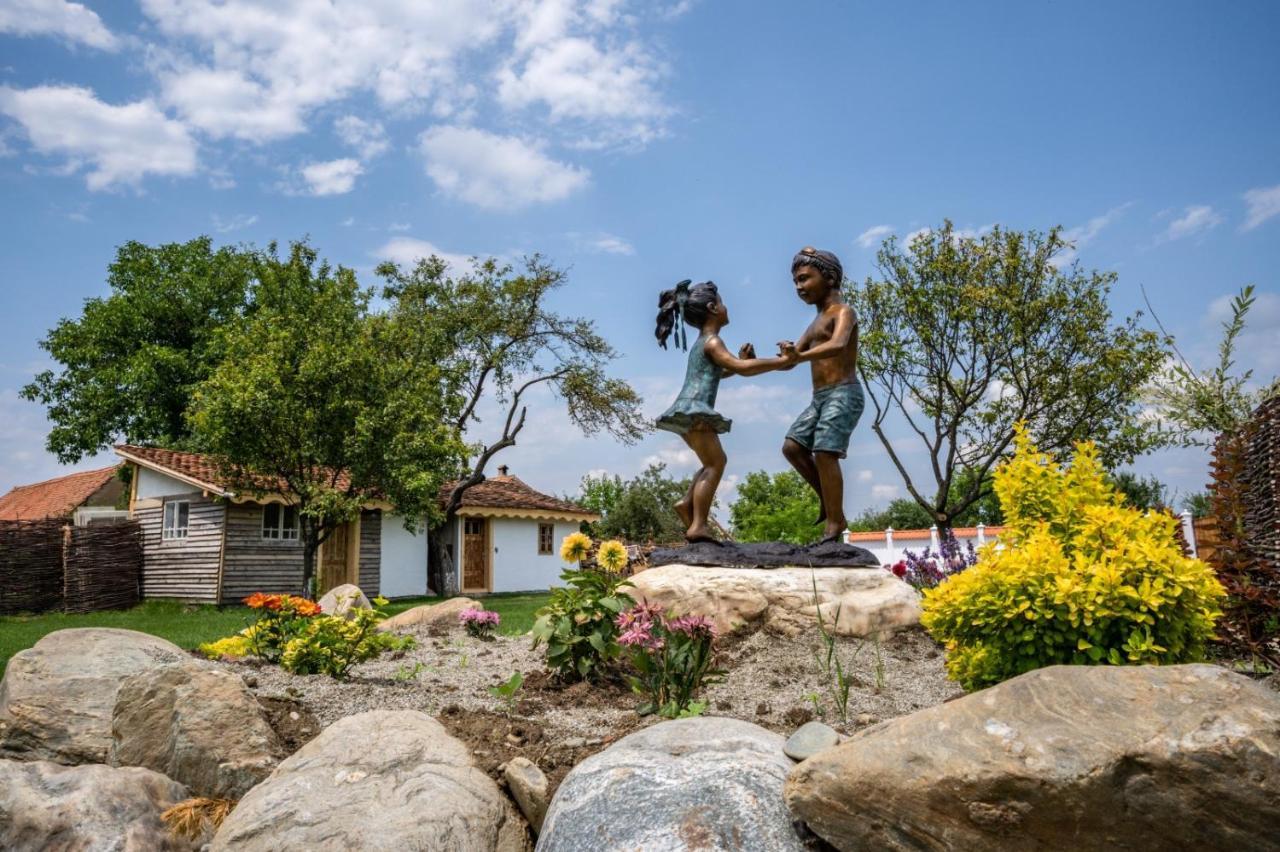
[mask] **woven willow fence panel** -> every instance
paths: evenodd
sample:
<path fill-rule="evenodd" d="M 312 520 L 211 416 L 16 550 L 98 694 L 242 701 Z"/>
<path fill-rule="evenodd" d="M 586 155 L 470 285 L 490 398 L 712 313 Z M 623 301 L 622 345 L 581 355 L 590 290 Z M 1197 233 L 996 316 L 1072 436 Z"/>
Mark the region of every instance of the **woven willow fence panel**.
<path fill-rule="evenodd" d="M 139 602 L 139 585 L 142 563 L 141 531 L 136 522 L 97 526 L 74 527 L 61 518 L 37 521 L 0 521 L 0 614 L 33 613 L 55 610 L 77 613 L 134 606 Z"/>

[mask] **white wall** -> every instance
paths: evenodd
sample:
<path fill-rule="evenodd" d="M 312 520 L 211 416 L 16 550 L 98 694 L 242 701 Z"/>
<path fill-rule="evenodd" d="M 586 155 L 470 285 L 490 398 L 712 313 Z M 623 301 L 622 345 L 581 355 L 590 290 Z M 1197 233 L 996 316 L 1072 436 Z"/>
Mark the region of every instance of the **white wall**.
<path fill-rule="evenodd" d="M 936 533 L 930 530 L 911 530 L 893 531 L 887 530 L 874 540 L 853 540 L 848 542 L 874 553 L 882 565 L 890 565 L 904 558 L 907 549 L 920 556 L 926 548 L 937 554 L 938 544 Z M 975 531 L 968 534 L 966 529 L 957 533 L 956 538 L 962 548 L 970 541 L 977 550 L 983 544 L 998 541 L 1000 528 L 991 529 L 984 528 L 981 540 Z"/>
<path fill-rule="evenodd" d="M 420 530 L 416 535 L 406 530 L 404 524 L 404 517 L 387 512 L 382 512 L 381 538 L 380 593 L 389 598 L 426 595 L 427 590 L 428 536 L 425 529 Z"/>
<path fill-rule="evenodd" d="M 544 591 L 553 586 L 561 585 L 559 575 L 568 567 L 559 556 L 560 542 L 570 533 L 578 531 L 579 523 L 555 521 L 552 554 L 542 555 L 538 553 L 538 524 L 548 522 L 529 519 L 491 518 L 493 551 L 492 558 L 493 592 Z"/>
<path fill-rule="evenodd" d="M 200 493 L 201 489 L 182 481 L 150 469 L 136 466 L 138 480 L 136 498 L 141 499 L 155 498 L 192 493 Z"/>

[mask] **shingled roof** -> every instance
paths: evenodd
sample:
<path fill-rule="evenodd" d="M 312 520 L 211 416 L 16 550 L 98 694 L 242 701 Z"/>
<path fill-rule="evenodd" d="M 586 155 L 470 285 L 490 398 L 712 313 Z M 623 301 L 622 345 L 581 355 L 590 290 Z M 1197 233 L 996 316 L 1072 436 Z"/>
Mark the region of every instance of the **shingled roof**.
<path fill-rule="evenodd" d="M 488 478 L 482 482 L 469 488 L 464 492 L 459 512 L 466 515 L 468 510 L 506 510 L 510 512 L 523 512 L 580 515 L 585 519 L 598 518 L 597 514 L 575 503 L 550 496 L 534 489 L 514 475 L 501 475 Z M 442 502 L 446 500 L 455 483 L 451 482 L 443 487 L 441 493 Z"/>
<path fill-rule="evenodd" d="M 118 445 L 114 448 L 120 456 L 131 461 L 178 476 L 197 486 L 222 496 L 231 496 L 231 486 L 212 457 L 205 454 L 131 445 Z M 262 477 L 258 483 L 261 490 L 267 492 L 284 493 L 288 487 L 284 480 L 274 477 Z M 340 472 L 335 485 L 340 490 L 344 490 L 351 484 L 346 472 Z"/>
<path fill-rule="evenodd" d="M 0 520 L 36 520 L 69 515 L 112 479 L 118 467 L 114 465 L 106 468 L 74 473 L 37 483 L 17 486 L 0 498 Z"/>

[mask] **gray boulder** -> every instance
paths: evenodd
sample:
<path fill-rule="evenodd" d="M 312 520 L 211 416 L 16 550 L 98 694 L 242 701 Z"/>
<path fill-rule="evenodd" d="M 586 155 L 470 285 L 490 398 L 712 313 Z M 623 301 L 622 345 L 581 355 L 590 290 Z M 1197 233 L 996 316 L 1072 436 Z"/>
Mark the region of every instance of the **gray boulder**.
<path fill-rule="evenodd" d="M 872 727 L 796 766 L 786 785 L 786 803 L 818 834 L 841 850 L 1048 849 L 1069 847 L 1074 850 L 1225 849 L 1278 850 L 1280 842 L 1280 696 L 1243 677 L 1209 664 L 1159 667 L 1057 666 L 1036 670 L 985 690 Z"/>
<path fill-rule="evenodd" d="M 649 852 L 716 850 L 775 852 L 807 848 L 782 799 L 782 786 L 793 764 L 782 752 L 783 738 L 752 723 L 729 718 L 695 718 L 663 722 L 629 735 L 573 768 L 559 787 L 549 809 L 537 847 L 540 852 L 597 852 L 601 850 L 645 850 Z"/>
<path fill-rule="evenodd" d="M 524 757 L 518 756 L 511 759 L 504 767 L 504 779 L 513 798 L 535 832 L 541 831 L 549 803 L 548 780 L 536 764 Z"/>
<path fill-rule="evenodd" d="M 145 670 L 125 679 L 119 690 L 112 720 L 109 762 L 116 766 L 142 766 L 158 771 L 188 786 L 196 796 L 238 799 L 275 769 L 282 747 L 260 706 L 239 675 L 212 667 L 164 666 Z"/>
<path fill-rule="evenodd" d="M 249 791 L 224 822 L 212 841 L 213 852 L 292 849 L 319 850 L 438 850 L 444 852 L 486 852 L 528 849 L 528 828 L 493 780 L 475 766 L 467 747 L 449 735 L 437 721 L 418 711 L 369 711 L 341 719 L 279 765 L 267 779 Z"/>
<path fill-rule="evenodd" d="M 793 760 L 800 761 L 808 758 L 821 751 L 833 747 L 839 743 L 840 737 L 839 733 L 829 726 L 816 720 L 805 723 L 788 738 L 784 746 L 784 753 Z"/>
<path fill-rule="evenodd" d="M 193 665 L 195 661 L 175 645 L 157 637 L 130 630 L 103 628 L 81 628 L 54 631 L 11 659 L 0 687 L 0 758 L 47 760 L 68 764 L 106 762 L 111 743 L 111 721 L 119 688 L 124 678 L 159 665 L 178 664 Z"/>
<path fill-rule="evenodd" d="M 372 605 L 369 600 L 358 586 L 351 584 L 342 584 L 330 590 L 319 600 L 318 604 L 325 615 L 334 615 L 351 618 L 353 609 L 371 609 Z"/>
<path fill-rule="evenodd" d="M 190 842 L 170 836 L 160 817 L 164 810 L 187 797 L 187 788 L 158 773 L 142 768 L 116 768 L 100 765 L 69 766 L 43 761 L 17 761 L 0 759 L 0 850 L 74 850 L 78 852 L 184 852 L 195 848 Z"/>

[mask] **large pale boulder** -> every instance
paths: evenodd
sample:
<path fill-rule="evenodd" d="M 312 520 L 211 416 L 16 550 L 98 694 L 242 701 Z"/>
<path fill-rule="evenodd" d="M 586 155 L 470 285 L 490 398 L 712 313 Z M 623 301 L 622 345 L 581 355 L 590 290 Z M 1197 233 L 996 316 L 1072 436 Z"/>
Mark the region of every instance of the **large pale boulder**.
<path fill-rule="evenodd" d="M 79 852 L 184 852 L 195 848 L 190 842 L 170 836 L 160 817 L 164 810 L 187 797 L 186 788 L 163 775 L 143 768 L 114 768 L 102 765 L 67 766 L 45 761 L 19 761 L 0 759 L 0 850 L 75 850 Z"/>
<path fill-rule="evenodd" d="M 389 618 L 378 624 L 377 629 L 383 631 L 423 630 L 433 628 L 453 629 L 461 626 L 458 620 L 459 613 L 472 608 L 483 608 L 480 603 L 468 597 L 454 597 L 436 604 L 424 605 L 412 608 Z"/>
<path fill-rule="evenodd" d="M 881 568 L 830 568 L 784 567 L 761 569 L 670 564 L 642 571 L 632 578 L 635 588 L 628 590 L 634 597 L 681 614 L 698 614 L 712 619 L 719 631 L 726 632 L 759 623 L 791 636 L 816 628 L 819 608 L 829 629 L 839 635 L 866 636 L 918 624 L 920 615 L 919 594 L 910 586 Z"/>
<path fill-rule="evenodd" d="M 321 598 L 318 604 L 322 612 L 326 615 L 333 615 L 351 618 L 353 609 L 371 609 L 372 605 L 361 589 L 353 584 L 342 584 L 331 589 Z"/>
<path fill-rule="evenodd" d="M 220 827 L 212 842 L 213 852 L 292 849 L 320 850 L 423 850 L 445 852 L 487 852 L 528 849 L 527 827 L 492 779 L 474 765 L 470 752 L 435 720 L 417 710 L 367 712 L 340 719 L 284 762 L 263 782 L 249 791 Z"/>
<path fill-rule="evenodd" d="M 126 678 L 120 687 L 112 719 L 109 761 L 114 766 L 141 766 L 156 770 L 186 785 L 197 796 L 237 799 L 271 773 L 281 755 L 282 747 L 259 704 L 238 674 L 210 667 L 166 666 L 148 669 Z"/>
<path fill-rule="evenodd" d="M 1243 677 L 1209 664 L 1160 667 L 1057 666 L 1034 671 L 983 691 L 870 728 L 796 766 L 786 785 L 787 804 L 818 834 L 841 850 L 1225 849 L 1280 850 L 1280 697 Z"/>
<path fill-rule="evenodd" d="M 126 677 L 159 665 L 192 665 L 195 661 L 177 646 L 156 636 L 129 630 L 102 628 L 80 628 L 56 631 L 43 637 L 31 648 L 21 651 L 10 660 L 0 687 L 0 757 L 34 760 L 50 760 L 68 764 L 105 762 L 111 743 L 111 721 L 120 684 Z"/>
<path fill-rule="evenodd" d="M 783 738 L 756 725 L 736 719 L 706 717 L 663 722 L 627 736 L 574 767 L 557 789 L 538 840 L 537 852 L 597 852 L 601 850 L 643 850 L 655 852 L 731 849 L 737 852 L 783 852 L 807 848 L 784 803 L 781 789 L 793 764 L 782 752 Z"/>

